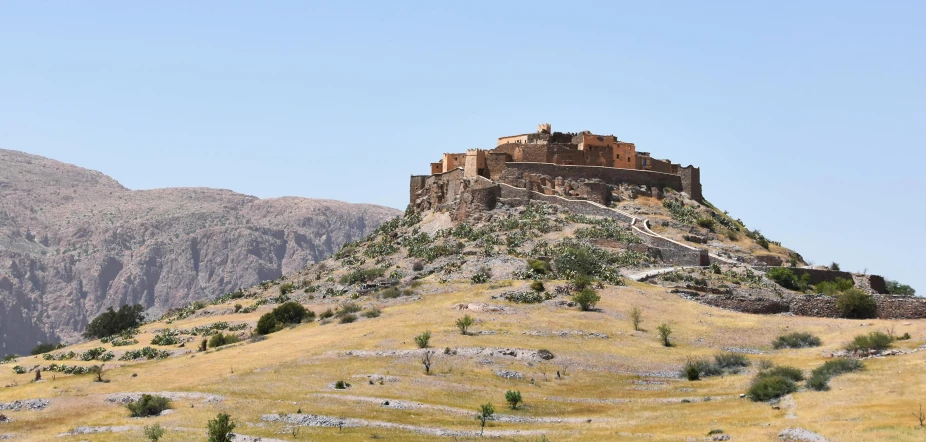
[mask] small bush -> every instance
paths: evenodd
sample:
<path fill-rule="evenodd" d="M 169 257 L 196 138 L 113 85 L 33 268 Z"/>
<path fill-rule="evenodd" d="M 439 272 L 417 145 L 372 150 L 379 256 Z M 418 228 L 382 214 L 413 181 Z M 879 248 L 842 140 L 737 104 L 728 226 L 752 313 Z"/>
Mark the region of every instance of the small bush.
<path fill-rule="evenodd" d="M 769 375 L 761 375 L 754 379 L 747 393 L 753 401 L 767 401 L 778 398 L 797 391 L 797 385 L 791 380 L 785 377 Z"/>
<path fill-rule="evenodd" d="M 799 278 L 790 268 L 784 268 L 779 267 L 770 269 L 767 273 L 768 277 L 781 286 L 791 290 L 802 292 L 806 290 L 809 286 L 810 276 L 808 273 L 803 273 Z"/>
<path fill-rule="evenodd" d="M 47 343 L 40 343 L 30 351 L 30 355 L 36 355 L 46 353 L 54 350 L 57 348 L 55 344 Z"/>
<path fill-rule="evenodd" d="M 869 351 L 878 351 L 887 349 L 891 347 L 893 340 L 893 338 L 887 334 L 879 331 L 875 331 L 865 335 L 859 335 L 854 338 L 852 342 L 846 344 L 845 349 L 852 352 Z"/>
<path fill-rule="evenodd" d="M 697 224 L 701 227 L 713 231 L 714 225 L 714 220 L 710 218 L 701 218 L 697 220 Z"/>
<path fill-rule="evenodd" d="M 335 314 L 330 308 L 325 311 L 319 315 L 320 320 L 321 319 L 327 319 L 333 317 Z"/>
<path fill-rule="evenodd" d="M 341 390 L 349 388 L 351 385 L 343 380 L 339 380 L 335 382 L 334 388 L 337 389 L 341 389 Z"/>
<path fill-rule="evenodd" d="M 864 368 L 864 366 L 862 362 L 856 359 L 848 358 L 838 358 L 827 361 L 821 366 L 812 371 L 812 375 L 836 376 L 841 374 L 860 370 Z"/>
<path fill-rule="evenodd" d="M 545 289 L 544 283 L 538 280 L 536 280 L 532 282 L 531 281 L 530 288 L 536 292 L 543 292 Z"/>
<path fill-rule="evenodd" d="M 877 317 L 877 305 L 874 297 L 858 289 L 853 288 L 837 295 L 836 306 L 843 318 L 856 319 L 865 319 Z"/>
<path fill-rule="evenodd" d="M 417 261 L 413 263 L 413 271 L 418 272 L 424 270 L 424 265 L 421 261 Z"/>
<path fill-rule="evenodd" d="M 134 305 L 123 305 L 118 311 L 114 311 L 112 307 L 92 320 L 83 333 L 84 337 L 91 339 L 96 339 L 118 334 L 120 333 L 140 326 L 144 319 L 144 307 L 139 304 Z"/>
<path fill-rule="evenodd" d="M 401 293 L 399 289 L 395 287 L 391 287 L 386 289 L 379 292 L 379 297 L 385 299 L 392 299 L 400 297 Z"/>
<path fill-rule="evenodd" d="M 670 327 L 667 323 L 662 323 L 657 329 L 664 347 L 671 347 L 672 345 L 670 341 L 670 337 L 672 333 L 671 325 Z"/>
<path fill-rule="evenodd" d="M 737 353 L 722 353 L 714 356 L 716 366 L 723 370 L 735 372 L 750 365 L 750 362 L 745 355 Z"/>
<path fill-rule="evenodd" d="M 375 307 L 371 307 L 371 308 L 364 312 L 363 311 L 363 316 L 367 318 L 376 318 L 380 316 L 382 312 L 379 308 Z"/>
<path fill-rule="evenodd" d="M 165 432 L 164 428 L 158 423 L 148 426 L 143 427 L 143 432 L 146 438 L 152 442 L 158 442 L 163 436 Z"/>
<path fill-rule="evenodd" d="M 895 339 L 898 340 L 908 340 L 912 339 L 911 335 L 907 332 L 906 331 L 903 335 Z"/>
<path fill-rule="evenodd" d="M 223 413 L 219 413 L 214 420 L 208 421 L 207 426 L 208 428 L 209 442 L 233 442 L 234 437 L 232 433 L 237 426 L 237 424 L 231 420 L 230 415 Z"/>
<path fill-rule="evenodd" d="M 220 332 L 211 337 L 209 341 L 209 348 L 215 348 L 239 342 L 240 340 L 237 335 L 230 334 L 226 335 Z"/>
<path fill-rule="evenodd" d="M 126 405 L 130 411 L 132 417 L 145 417 L 158 415 L 163 411 L 171 408 L 171 400 L 165 397 L 153 395 L 143 394 L 138 401 L 131 402 Z"/>
<path fill-rule="evenodd" d="M 429 341 L 431 337 L 431 331 L 426 331 L 422 333 L 415 336 L 414 339 L 418 348 L 427 348 L 429 345 Z"/>
<path fill-rule="evenodd" d="M 552 274 L 552 269 L 550 263 L 544 260 L 528 259 L 526 263 L 527 263 L 527 269 L 528 273 L 537 276 L 546 276 Z"/>
<path fill-rule="evenodd" d="M 512 410 L 517 409 L 518 405 L 523 401 L 520 391 L 514 390 L 508 390 L 505 395 L 505 399 L 509 406 Z"/>
<path fill-rule="evenodd" d="M 639 306 L 634 306 L 631 311 L 630 316 L 632 323 L 634 331 L 641 331 L 642 315 L 642 310 Z"/>
<path fill-rule="evenodd" d="M 287 295 L 295 290 L 295 285 L 292 283 L 284 283 L 279 286 L 279 292 L 281 296 L 283 296 Z"/>
<path fill-rule="evenodd" d="M 299 303 L 292 301 L 287 301 L 273 309 L 272 313 L 278 322 L 286 324 L 297 324 L 302 322 L 309 314 L 306 308 Z"/>
<path fill-rule="evenodd" d="M 573 296 L 573 301 L 577 303 L 582 311 L 588 311 L 594 308 L 596 304 L 600 301 L 600 297 L 593 289 L 586 287 L 578 293 Z"/>
<path fill-rule="evenodd" d="M 345 314 L 340 316 L 339 323 L 344 324 L 355 322 L 358 318 L 355 314 L 349 313 L 351 314 Z"/>
<path fill-rule="evenodd" d="M 345 315 L 359 312 L 363 309 L 357 304 L 352 302 L 347 302 L 339 307 L 338 311 L 336 312 L 335 316 L 341 317 Z"/>
<path fill-rule="evenodd" d="M 817 337 L 809 333 L 803 332 L 795 332 L 780 336 L 773 342 L 773 347 L 776 349 L 789 348 L 801 348 L 816 347 L 822 344 L 821 340 Z"/>
<path fill-rule="evenodd" d="M 785 378 L 790 380 L 794 382 L 802 381 L 805 379 L 802 370 L 794 367 L 786 366 L 776 366 L 760 374 L 764 376 L 776 376 Z"/>
<path fill-rule="evenodd" d="M 261 335 L 264 335 L 272 333 L 281 329 L 283 327 L 278 322 L 272 312 L 264 314 L 260 317 L 255 328 L 255 332 Z"/>
<path fill-rule="evenodd" d="M 830 377 L 824 375 L 813 373 L 808 379 L 805 384 L 807 388 L 817 391 L 825 391 L 829 390 L 829 384 L 828 384 Z"/>
<path fill-rule="evenodd" d="M 487 267 L 482 267 L 478 272 L 471 277 L 471 282 L 474 284 L 480 284 L 488 282 L 491 278 L 491 270 Z"/>
<path fill-rule="evenodd" d="M 829 296 L 835 296 L 854 287 L 854 280 L 843 278 L 837 278 L 833 281 L 824 281 L 814 286 L 814 290 L 819 293 L 822 293 Z"/>
<path fill-rule="evenodd" d="M 468 314 L 465 314 L 464 317 L 460 318 L 456 321 L 456 327 L 460 330 L 461 334 L 466 335 L 470 327 L 475 323 L 475 319 Z"/>
<path fill-rule="evenodd" d="M 573 278 L 571 282 L 575 289 L 579 291 L 586 289 L 593 285 L 595 281 L 592 277 L 586 274 L 580 274 Z"/>
<path fill-rule="evenodd" d="M 888 293 L 897 295 L 914 296 L 916 292 L 911 286 L 892 280 L 886 281 L 886 286 Z"/>

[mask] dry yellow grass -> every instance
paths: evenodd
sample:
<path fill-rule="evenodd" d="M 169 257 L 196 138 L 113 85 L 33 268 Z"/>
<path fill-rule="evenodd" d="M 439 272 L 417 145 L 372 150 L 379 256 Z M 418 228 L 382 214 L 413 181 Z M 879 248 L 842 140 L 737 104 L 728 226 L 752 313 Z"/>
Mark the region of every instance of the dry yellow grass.
<path fill-rule="evenodd" d="M 260 422 L 263 414 L 297 412 L 463 431 L 479 431 L 473 416 L 479 404 L 492 401 L 498 413 L 533 418 L 571 418 L 564 422 L 491 422 L 487 430 L 543 432 L 550 441 L 585 440 L 702 440 L 710 429 L 721 429 L 738 441 L 772 441 L 783 428 L 801 427 L 840 441 L 912 441 L 926 438 L 911 414 L 926 397 L 926 351 L 867 361 L 864 371 L 834 378 L 829 392 L 800 391 L 780 403 L 780 410 L 738 397 L 746 391 L 753 372 L 691 382 L 648 374 L 677 371 L 688 357 L 709 357 L 727 347 L 756 348 L 767 353 L 750 357 L 798 367 L 808 372 L 826 361 L 826 356 L 857 334 L 894 327 L 898 333 L 909 332 L 915 339 L 898 343 L 896 347 L 911 349 L 923 344 L 926 321 L 856 321 L 798 317 L 750 315 L 706 307 L 649 285 L 635 283 L 627 287 L 604 289 L 598 312 L 492 301 L 490 285 L 446 284 L 444 294 L 424 295 L 422 300 L 357 301 L 384 306 L 382 317 L 345 324 L 305 324 L 273 334 L 263 341 L 143 363 L 108 362 L 107 384 L 93 383 L 91 377 L 45 373 L 43 383 L 29 383 L 33 374 L 15 375 L 8 364 L 0 367 L 0 385 L 19 384 L 0 389 L 0 402 L 43 397 L 52 401 L 47 410 L 3 412 L 16 422 L 0 424 L 0 434 L 15 434 L 18 440 L 142 440 L 141 427 L 157 422 L 170 429 L 163 441 L 205 440 L 206 421 L 225 411 L 238 420 L 241 434 L 288 440 L 385 440 L 403 441 L 432 440 L 437 436 L 412 431 L 374 427 L 302 428 L 295 439 L 283 424 Z M 177 400 L 172 415 L 134 420 L 125 408 L 105 401 L 106 395 L 118 392 L 202 392 L 225 396 L 224 401 Z M 443 355 L 444 347 L 461 350 L 475 348 L 548 349 L 557 357 L 543 364 L 502 356 Z M 471 336 L 462 336 L 452 324 L 465 313 L 453 307 L 465 302 L 488 302 L 513 308 L 517 313 L 470 313 L 478 319 Z M 773 351 L 770 345 L 775 336 L 792 331 L 811 331 L 825 342 L 821 348 Z M 436 358 L 430 377 L 423 372 L 412 336 L 430 329 Z M 267 306 L 256 312 L 191 318 L 170 326 L 187 328 L 219 321 L 254 323 Z M 131 430 L 55 438 L 76 426 L 131 426 Z M 655 329 L 661 322 L 672 324 L 675 347 L 661 347 Z M 413 353 L 402 356 L 347 356 L 349 350 L 407 350 Z M 525 407 L 512 411 L 505 406 L 504 393 L 508 388 L 522 391 Z M 644 332 L 633 332 L 628 316 L 632 306 L 643 306 Z M 133 348 L 148 345 L 153 330 L 165 324 L 146 325 Z M 380 406 L 381 399 L 426 404 L 406 409 Z M 506 380 L 494 374 L 503 368 L 524 374 L 524 380 Z M 562 330 L 606 333 L 608 339 L 574 334 L 558 335 Z M 386 375 L 395 381 L 368 384 L 366 374 Z M 340 378 L 353 384 L 349 391 L 334 390 L 329 386 Z M 18 361 L 25 366 L 48 363 L 33 356 Z M 504 440 L 532 440 L 535 436 L 509 434 Z M 74 346 L 75 352 L 100 345 L 97 341 Z M 332 306 L 321 301 L 308 307 L 318 312 Z M 556 370 L 566 374 L 557 380 Z"/>

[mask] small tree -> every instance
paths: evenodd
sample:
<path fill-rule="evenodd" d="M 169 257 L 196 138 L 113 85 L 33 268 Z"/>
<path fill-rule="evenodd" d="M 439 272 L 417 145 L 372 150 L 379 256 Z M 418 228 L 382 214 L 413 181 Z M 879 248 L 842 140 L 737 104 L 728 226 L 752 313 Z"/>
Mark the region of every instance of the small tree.
<path fill-rule="evenodd" d="M 505 398 L 511 409 L 517 409 L 518 405 L 523 402 L 522 396 L 520 391 L 514 390 L 507 390 L 505 396 Z"/>
<path fill-rule="evenodd" d="M 481 405 L 477 415 L 476 414 L 476 419 L 481 422 L 481 427 L 480 436 L 483 436 L 485 426 L 487 421 L 494 415 L 494 408 L 491 403 L 487 403 Z"/>
<path fill-rule="evenodd" d="M 633 326 L 634 331 L 642 331 L 640 326 L 642 322 L 642 309 L 637 306 L 634 306 L 630 314 L 630 316 Z"/>
<path fill-rule="evenodd" d="M 856 288 L 851 288 L 842 293 L 837 295 L 836 306 L 840 312 L 842 317 L 853 319 L 862 319 L 873 318 L 877 316 L 877 305 L 875 299 L 870 295 Z"/>
<path fill-rule="evenodd" d="M 414 339 L 419 349 L 420 348 L 427 348 L 429 345 L 429 341 L 431 337 L 431 331 L 426 331 L 416 336 L 415 335 Z"/>
<path fill-rule="evenodd" d="M 922 403 L 921 402 L 919 409 L 919 413 L 913 413 L 914 416 L 919 420 L 920 426 L 920 427 L 924 427 L 924 422 L 926 422 L 926 416 L 923 411 Z"/>
<path fill-rule="evenodd" d="M 593 289 L 586 287 L 578 293 L 573 296 L 573 301 L 577 303 L 582 311 L 588 311 L 594 308 L 598 301 L 600 301 L 600 297 Z"/>
<path fill-rule="evenodd" d="M 143 427 L 143 432 L 146 438 L 153 442 L 158 442 L 160 438 L 162 438 L 165 432 L 164 428 L 158 423 L 148 426 Z"/>
<path fill-rule="evenodd" d="M 475 319 L 468 314 L 467 313 L 464 317 L 457 320 L 456 323 L 457 328 L 461 331 L 461 334 L 466 335 L 470 327 L 475 323 Z"/>
<path fill-rule="evenodd" d="M 425 368 L 426 372 L 426 374 L 429 374 L 432 363 L 432 352 L 430 351 L 426 351 L 422 357 L 421 362 Z"/>
<path fill-rule="evenodd" d="M 232 432 L 237 425 L 236 423 L 232 421 L 230 415 L 225 413 L 219 413 L 214 420 L 208 421 L 208 426 L 209 442 L 233 442 L 233 437 Z"/>
<path fill-rule="evenodd" d="M 666 347 L 671 347 L 672 345 L 670 341 L 670 337 L 672 333 L 672 329 L 667 323 L 663 323 L 658 327 L 658 331 L 663 344 Z"/>

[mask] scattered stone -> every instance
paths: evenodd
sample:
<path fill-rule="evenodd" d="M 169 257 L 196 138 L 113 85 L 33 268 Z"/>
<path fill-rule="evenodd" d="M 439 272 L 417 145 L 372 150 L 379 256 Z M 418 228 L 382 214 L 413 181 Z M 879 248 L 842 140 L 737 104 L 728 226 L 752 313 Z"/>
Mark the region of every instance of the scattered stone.
<path fill-rule="evenodd" d="M 92 434 L 105 433 L 113 432 L 118 433 L 130 431 L 138 427 L 126 426 L 81 426 L 71 429 L 69 432 L 58 434 L 58 437 L 64 437 L 68 436 Z"/>
<path fill-rule="evenodd" d="M 14 420 L 6 416 L 2 414 L 0 414 L 0 423 L 4 423 L 11 422 Z"/>
<path fill-rule="evenodd" d="M 37 410 L 41 410 L 45 408 L 49 405 L 50 401 L 46 399 L 30 399 L 28 400 L 21 400 L 5 403 L 0 403 L 0 411 L 4 410 L 19 411 L 23 409 L 36 411 Z"/>
<path fill-rule="evenodd" d="M 717 435 L 714 435 L 712 439 L 714 441 L 728 441 L 731 439 L 729 435 L 721 434 Z"/>
<path fill-rule="evenodd" d="M 523 374 L 514 371 L 508 370 L 498 370 L 494 372 L 498 376 L 506 379 L 510 379 L 523 380 Z"/>
<path fill-rule="evenodd" d="M 382 404 L 384 406 L 389 406 L 390 404 L 391 403 L 387 400 L 385 401 L 383 401 Z"/>
<path fill-rule="evenodd" d="M 811 431 L 799 428 L 788 428 L 779 432 L 779 439 L 784 442 L 828 442 L 828 440 L 822 436 Z"/>
<path fill-rule="evenodd" d="M 541 359 L 546 360 L 550 360 L 554 358 L 554 357 L 553 353 L 548 350 L 542 349 L 538 350 L 537 354 Z"/>
<path fill-rule="evenodd" d="M 155 395 L 165 397 L 172 400 L 188 399 L 201 400 L 206 403 L 216 403 L 225 400 L 223 396 L 204 393 L 188 392 L 137 392 L 133 393 L 120 393 L 110 394 L 106 399 L 107 402 L 122 404 L 128 404 L 139 400 L 143 394 Z"/>

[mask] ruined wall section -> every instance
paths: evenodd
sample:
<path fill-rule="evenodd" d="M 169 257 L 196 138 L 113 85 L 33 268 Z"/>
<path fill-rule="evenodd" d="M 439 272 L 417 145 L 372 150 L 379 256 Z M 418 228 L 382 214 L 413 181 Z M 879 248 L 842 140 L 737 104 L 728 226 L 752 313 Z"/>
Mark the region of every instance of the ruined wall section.
<path fill-rule="evenodd" d="M 500 178 L 501 182 L 517 187 L 528 188 L 530 176 L 544 176 L 552 178 L 560 177 L 573 180 L 599 180 L 604 183 L 616 186 L 623 184 L 644 185 L 659 188 L 669 187 L 678 191 L 683 191 L 681 176 L 649 171 L 588 166 L 575 166 L 538 163 L 511 162 L 506 164 L 505 169 Z"/>
<path fill-rule="evenodd" d="M 679 168 L 679 175 L 681 178 L 683 191 L 696 201 L 703 202 L 702 190 L 700 180 L 700 169 L 692 166 L 688 166 Z"/>

